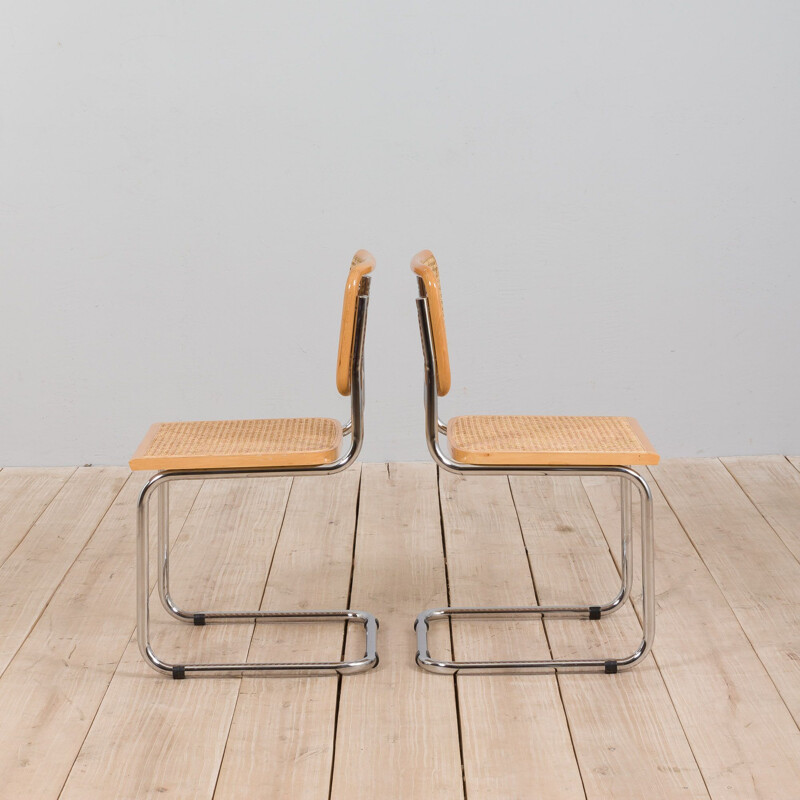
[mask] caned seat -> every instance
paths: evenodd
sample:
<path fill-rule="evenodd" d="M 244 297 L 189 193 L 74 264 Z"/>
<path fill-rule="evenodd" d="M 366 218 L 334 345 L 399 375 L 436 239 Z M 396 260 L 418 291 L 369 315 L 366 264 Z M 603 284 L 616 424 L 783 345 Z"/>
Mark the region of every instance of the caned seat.
<path fill-rule="evenodd" d="M 338 459 L 342 441 L 342 425 L 338 420 L 326 418 L 286 418 L 270 419 L 156 423 L 150 429 L 130 462 L 131 470 L 218 469 L 258 467 L 309 466 L 330 463 Z"/>
<path fill-rule="evenodd" d="M 453 459 L 466 464 L 533 465 L 657 465 L 659 457 L 635 419 L 626 417 L 572 416 L 461 416 L 451 419 L 447 425 L 447 435 Z"/>

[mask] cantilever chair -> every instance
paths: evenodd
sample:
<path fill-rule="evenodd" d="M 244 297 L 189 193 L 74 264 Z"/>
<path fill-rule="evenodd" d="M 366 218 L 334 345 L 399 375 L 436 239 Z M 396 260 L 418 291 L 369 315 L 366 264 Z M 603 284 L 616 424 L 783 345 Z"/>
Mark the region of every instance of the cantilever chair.
<path fill-rule="evenodd" d="M 440 468 L 458 474 L 490 475 L 607 476 L 619 478 L 621 496 L 621 587 L 612 600 L 594 605 L 575 605 L 493 608 L 439 608 L 421 612 L 415 623 L 418 647 L 417 662 L 420 667 L 441 674 L 470 673 L 503 673 L 600 671 L 611 674 L 631 667 L 643 660 L 652 647 L 655 629 L 652 496 L 646 481 L 631 465 L 658 464 L 659 457 L 634 419 L 623 417 L 464 416 L 451 419 L 445 426 L 439 419 L 438 398 L 449 393 L 451 379 L 438 266 L 432 252 L 425 250 L 413 257 L 411 266 L 418 279 L 419 295 L 417 305 L 425 368 L 425 429 L 429 451 Z M 634 574 L 629 562 L 632 542 L 631 486 L 637 489 L 641 504 L 642 610 L 643 639 L 634 652 L 622 657 L 527 661 L 449 661 L 430 656 L 428 638 L 430 622 L 457 617 L 486 618 L 527 616 L 588 618 L 595 621 L 618 610 L 629 599 Z M 446 436 L 447 444 L 440 442 L 439 434 Z"/>
<path fill-rule="evenodd" d="M 370 253 L 360 249 L 352 260 L 345 290 L 337 365 L 337 387 L 340 393 L 351 398 L 351 419 L 344 426 L 335 419 L 309 418 L 161 423 L 151 427 L 129 464 L 132 470 L 157 470 L 141 491 L 137 509 L 137 596 L 138 644 L 143 658 L 153 669 L 179 680 L 192 673 L 238 674 L 253 671 L 269 674 L 351 674 L 371 669 L 379 663 L 376 648 L 377 622 L 372 614 L 355 610 L 207 612 L 182 610 L 172 598 L 169 583 L 169 485 L 172 481 L 248 477 L 327 475 L 342 471 L 355 461 L 362 446 L 364 406 L 363 353 L 371 272 L 376 262 Z M 338 662 L 267 663 L 166 663 L 153 653 L 149 633 L 149 507 L 154 492 L 158 498 L 158 592 L 165 610 L 177 620 L 194 625 L 237 620 L 356 622 L 364 626 L 366 644 L 364 658 Z M 343 436 L 350 436 L 348 449 L 342 453 Z"/>

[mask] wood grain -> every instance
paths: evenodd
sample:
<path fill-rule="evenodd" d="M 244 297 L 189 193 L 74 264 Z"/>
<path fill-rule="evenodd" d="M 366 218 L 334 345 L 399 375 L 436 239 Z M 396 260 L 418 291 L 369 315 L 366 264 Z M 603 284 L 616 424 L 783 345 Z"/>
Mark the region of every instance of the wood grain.
<path fill-rule="evenodd" d="M 619 535 L 617 482 L 513 479 L 513 496 L 505 479 L 443 476 L 439 493 L 433 464 L 367 465 L 359 492 L 357 471 L 324 478 L 286 479 L 172 484 L 173 582 L 177 601 L 188 607 L 341 605 L 354 564 L 351 606 L 378 612 L 381 665 L 371 673 L 341 678 L 166 679 L 144 666 L 134 641 L 135 501 L 145 475 L 104 468 L 58 471 L 0 471 L 1 539 L 8 521 L 18 541 L 0 570 L 1 636 L 15 637 L 0 678 L 0 798 L 66 798 L 150 797 L 287 797 L 310 800 L 367 796 L 461 798 L 484 799 L 689 797 L 800 800 L 796 657 L 800 632 L 798 563 L 793 548 L 796 505 L 792 459 L 749 458 L 668 462 L 655 470 L 658 625 L 654 655 L 635 670 L 621 675 L 437 676 L 415 667 L 412 619 L 421 609 L 448 604 L 447 563 L 453 603 L 509 603 L 554 599 L 606 600 L 618 586 Z M 155 650 L 166 657 L 267 658 L 341 651 L 343 626 L 243 624 L 194 628 L 164 617 L 156 598 L 153 606 Z M 456 622 L 452 635 L 459 657 L 515 657 L 628 649 L 638 641 L 639 630 L 630 610 L 602 621 L 548 621 L 549 646 L 540 622 Z M 445 622 L 432 625 L 433 652 L 450 655 L 450 632 Z M 361 629 L 352 626 L 346 640 L 349 655 L 364 647 Z"/>
<path fill-rule="evenodd" d="M 720 588 L 795 719 L 800 725 L 800 564 L 744 493 L 731 475 L 717 459 L 675 459 L 651 470 L 671 507 Z"/>
<path fill-rule="evenodd" d="M 78 468 L 39 518 L 19 545 L 0 567 L 0 672 L 4 671 L 8 664 L 33 628 L 68 569 L 93 533 L 129 475 L 127 469 L 116 467 Z"/>
<path fill-rule="evenodd" d="M 38 622 L 0 679 L 0 773 L 3 777 L 0 796 L 37 798 L 57 797 L 67 777 L 135 627 L 133 599 L 135 580 L 135 505 L 142 485 L 149 475 L 132 475 L 58 588 Z M 200 487 L 200 482 L 182 482 L 171 491 L 171 524 L 175 539 Z"/>
<path fill-rule="evenodd" d="M 712 797 L 770 800 L 785 795 L 788 786 L 800 786 L 800 732 L 716 583 L 680 525 L 654 481 L 650 482 L 655 502 L 656 560 L 658 567 L 658 633 L 654 652 L 658 665 Z M 619 494 L 613 481 L 586 478 L 583 482 L 612 551 L 619 557 Z M 641 598 L 634 598 L 638 609 Z"/>
<path fill-rule="evenodd" d="M 65 468 L 6 468 L 0 471 L 0 538 L 0 565 L 4 562 L 24 537 L 53 498 L 75 471 L 74 466 Z"/>
<path fill-rule="evenodd" d="M 705 798 L 709 796 L 655 661 L 651 657 L 632 670 L 614 675 L 592 674 L 563 674 L 558 677 L 575 749 L 588 798 Z M 614 596 L 621 580 L 579 478 L 513 477 L 511 485 L 529 555 L 540 601 L 545 604 L 604 602 Z M 552 619 L 545 622 L 553 655 L 558 658 L 585 657 L 618 657 L 632 653 L 641 640 L 641 629 L 630 604 L 600 621 Z"/>
<path fill-rule="evenodd" d="M 152 798 L 165 796 L 212 798 L 241 680 L 237 678 L 171 680 L 145 666 L 134 640 L 130 641 L 63 790 L 61 798 L 99 799 L 111 797 Z M 172 580 L 175 600 L 187 608 L 238 610 L 258 607 L 286 505 L 290 478 L 205 481 L 173 551 Z M 153 644 L 155 652 L 168 660 L 243 661 L 246 657 L 253 629 L 252 623 L 187 626 L 167 617 L 156 599 L 151 598 Z"/>
<path fill-rule="evenodd" d="M 547 798 L 576 798 L 584 795 L 556 679 L 552 674 L 520 676 L 469 676 L 457 677 L 467 797 L 523 799 L 531 797 L 531 786 Z M 477 606 L 536 605 L 536 598 L 508 480 L 504 477 L 466 477 L 440 472 L 440 488 L 450 590 L 452 606 Z M 550 658 L 541 620 L 512 621 L 496 620 L 486 621 L 453 620 L 452 625 L 455 656 L 460 659 L 500 659 Z"/>
<path fill-rule="evenodd" d="M 742 489 L 797 560 L 800 560 L 800 473 L 784 456 L 732 457 L 720 459 Z"/>
<path fill-rule="evenodd" d="M 218 800 L 246 797 L 305 798 L 309 800 L 328 800 L 332 765 L 338 684 L 337 676 L 243 680 L 214 797 Z M 335 476 L 295 478 L 261 608 L 281 610 L 342 609 L 348 605 L 360 475 L 359 465 Z M 257 624 L 247 660 L 252 661 L 282 661 L 339 660 L 342 655 L 344 625 L 331 623 Z M 352 636 L 364 640 L 361 626 L 351 626 Z M 361 680 L 360 675 L 347 680 Z"/>
<path fill-rule="evenodd" d="M 351 605 L 374 612 L 381 623 L 378 638 L 380 666 L 371 672 L 342 679 L 331 799 L 342 800 L 357 797 L 452 800 L 463 798 L 455 697 L 453 680 L 420 671 L 414 663 L 415 641 L 412 622 L 420 609 L 446 603 L 445 569 L 442 550 L 435 466 L 423 464 L 363 465 Z M 348 634 L 348 653 L 355 654 L 363 646 Z"/>

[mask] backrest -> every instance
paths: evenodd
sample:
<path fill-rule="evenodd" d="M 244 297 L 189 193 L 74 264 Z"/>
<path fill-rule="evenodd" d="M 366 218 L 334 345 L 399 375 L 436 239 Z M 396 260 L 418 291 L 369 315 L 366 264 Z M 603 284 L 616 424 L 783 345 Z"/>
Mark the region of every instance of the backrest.
<path fill-rule="evenodd" d="M 359 250 L 352 259 L 345 289 L 339 343 L 336 378 L 338 391 L 345 396 L 350 396 L 352 381 L 352 363 L 356 310 L 359 296 L 365 276 L 372 271 L 375 265 L 375 260 L 371 253 L 365 250 Z"/>
<path fill-rule="evenodd" d="M 439 273 L 437 262 L 431 251 L 423 250 L 414 256 L 411 262 L 412 271 L 418 276 L 421 295 L 427 296 L 430 315 L 437 382 L 437 392 L 439 396 L 444 396 L 449 392 L 451 384 L 451 377 Z"/>

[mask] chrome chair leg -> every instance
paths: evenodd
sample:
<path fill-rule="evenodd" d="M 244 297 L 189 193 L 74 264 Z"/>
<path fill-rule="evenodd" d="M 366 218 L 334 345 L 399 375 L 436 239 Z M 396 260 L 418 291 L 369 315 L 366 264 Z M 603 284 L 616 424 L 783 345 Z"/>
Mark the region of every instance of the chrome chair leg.
<path fill-rule="evenodd" d="M 590 606 L 590 619 L 599 619 L 620 609 L 629 600 L 632 588 L 633 574 L 629 561 L 632 551 L 632 501 L 630 484 L 626 479 L 620 478 L 620 510 L 621 530 L 620 563 L 621 585 L 619 591 L 613 600 L 598 606 Z"/>
<path fill-rule="evenodd" d="M 181 679 L 192 673 L 242 674 L 248 672 L 264 672 L 269 674 L 302 675 L 353 674 L 374 668 L 379 663 L 376 646 L 378 622 L 375 617 L 367 612 L 351 610 L 219 612 L 184 612 L 173 602 L 169 590 L 169 482 L 177 479 L 218 478 L 235 476 L 222 473 L 176 476 L 160 472 L 146 484 L 139 498 L 137 509 L 137 642 L 144 660 L 156 671 Z M 199 626 L 218 621 L 268 620 L 275 622 L 316 622 L 360 623 L 365 631 L 365 654 L 359 659 L 329 662 L 284 662 L 215 664 L 207 663 L 169 664 L 156 656 L 150 643 L 149 626 L 149 507 L 151 495 L 155 490 L 158 495 L 158 589 L 162 605 L 174 618 Z"/>
<path fill-rule="evenodd" d="M 158 579 L 157 583 L 158 587 L 159 597 L 164 608 L 171 616 L 182 622 L 200 624 L 195 622 L 194 614 L 186 612 L 179 608 L 171 597 L 169 585 L 169 568 L 170 550 L 169 527 L 169 482 L 163 482 L 157 489 L 157 545 L 159 564 Z"/>
<path fill-rule="evenodd" d="M 549 671 L 560 672 L 578 672 L 599 671 L 614 673 L 631 668 L 649 653 L 655 633 L 655 606 L 652 495 L 645 479 L 630 469 L 621 475 L 621 519 L 622 539 L 621 562 L 622 584 L 619 594 L 611 602 L 601 606 L 574 605 L 491 608 L 444 608 L 427 610 L 420 614 L 415 621 L 418 648 L 416 658 L 417 664 L 425 670 L 441 674 L 467 674 L 523 673 Z M 643 638 L 635 651 L 627 656 L 589 659 L 555 659 L 523 661 L 451 661 L 434 658 L 430 653 L 428 641 L 429 622 L 458 617 L 491 619 L 538 616 L 542 618 L 579 617 L 598 620 L 605 614 L 618 610 L 629 599 L 634 571 L 629 566 L 632 534 L 631 513 L 631 483 L 636 483 L 639 493 L 641 509 L 642 591 L 642 616 Z M 612 474 L 617 474 L 622 470 L 615 470 Z"/>
<path fill-rule="evenodd" d="M 633 574 L 629 561 L 632 550 L 633 531 L 632 526 L 632 504 L 631 485 L 628 480 L 620 478 L 620 509 L 621 531 L 620 566 L 622 582 L 620 602 L 617 607 L 621 607 L 628 599 L 632 590 Z"/>

